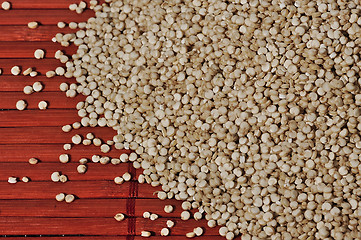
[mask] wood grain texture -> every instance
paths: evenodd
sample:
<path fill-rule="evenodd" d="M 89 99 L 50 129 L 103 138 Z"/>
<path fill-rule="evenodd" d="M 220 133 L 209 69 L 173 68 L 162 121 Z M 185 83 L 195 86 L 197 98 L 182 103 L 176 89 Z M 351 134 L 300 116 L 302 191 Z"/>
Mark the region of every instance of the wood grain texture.
<path fill-rule="evenodd" d="M 35 78 L 21 76 L 3 75 L 5 76 L 0 76 L 0 95 L 4 92 L 23 92 L 23 90 L 26 85 L 30 85 L 34 82 L 37 81 L 42 82 L 44 83 L 44 87 L 42 91 L 43 92 L 59 92 L 59 87 L 61 83 L 65 82 L 69 84 L 71 83 L 75 83 L 77 81 L 74 79 L 65 79 L 64 77 L 58 76 L 52 78 L 48 78 L 45 76 L 38 76 Z"/>
<path fill-rule="evenodd" d="M 56 91 L 58 92 L 35 92 L 32 94 L 28 95 L 21 92 L 0 92 L 0 109 L 11 109 L 16 110 L 16 102 L 21 99 L 27 101 L 28 105 L 24 112 L 28 110 L 35 110 L 34 114 L 39 110 L 38 103 L 43 100 L 48 102 L 48 109 L 75 109 L 77 103 L 84 100 L 86 96 L 80 95 L 75 96 L 77 97 L 72 98 L 66 97 L 64 92 Z M 43 84 L 46 89 L 46 83 L 43 82 Z M 33 82 L 30 82 L 29 85 L 33 85 Z M 48 110 L 44 110 L 45 113 Z"/>
<path fill-rule="evenodd" d="M 12 9 L 27 9 L 25 10 L 32 9 L 46 10 L 49 9 L 68 9 L 69 5 L 74 3 L 78 3 L 81 1 L 67 0 L 50 1 L 38 0 L 13 0 L 11 1 L 12 7 Z M 90 0 L 81 0 L 89 4 Z M 101 0 L 97 2 L 102 3 L 105 1 Z"/>
<path fill-rule="evenodd" d="M 37 126 L 58 126 L 63 124 L 70 123 L 74 121 L 74 117 L 78 115 L 76 109 L 52 109 L 42 110 L 36 109 L 38 110 L 33 110 L 19 111 L 15 110 L 5 111 L 0 111 L 0 127 L 19 127 L 24 126 L 28 127 Z M 36 101 L 33 102 L 36 104 Z"/>
<path fill-rule="evenodd" d="M 51 39 L 58 33 L 62 33 L 64 34 L 69 33 L 73 33 L 76 31 L 67 27 L 61 29 L 56 26 L 58 25 L 39 25 L 37 29 L 30 29 L 24 25 L 7 25 L 1 26 L 0 31 L 0 41 L 6 41 L 29 42 L 27 41 L 36 42 L 41 48 L 42 43 L 38 42 L 46 42 L 50 43 Z"/>
<path fill-rule="evenodd" d="M 121 222 L 114 221 L 114 218 L 52 218 L 10 217 L 0 217 L 0 234 L 5 235 L 43 235 L 41 234 L 50 235 L 75 235 L 79 234 L 86 235 L 127 235 L 128 226 L 128 218 Z"/>
<path fill-rule="evenodd" d="M 79 159 L 74 159 L 72 163 L 62 164 L 58 163 L 39 163 L 36 165 L 31 165 L 25 162 L 23 163 L 0 163 L 0 181 L 7 181 L 9 176 L 15 176 L 20 178 L 23 176 L 27 176 L 33 181 L 51 181 L 50 175 L 54 172 L 60 172 L 68 177 L 69 180 L 74 181 L 89 181 L 104 180 L 113 181 L 116 176 L 121 176 L 128 171 L 129 167 L 129 163 L 122 163 L 118 165 L 114 165 L 110 164 L 105 165 L 98 163 L 93 163 L 91 162 L 87 164 L 88 168 L 86 174 L 79 174 L 77 171 L 77 166 L 80 164 L 75 162 Z"/>
<path fill-rule="evenodd" d="M 62 47 L 60 44 L 51 42 L 52 41 L 46 42 L 29 42 L 25 41 L 20 43 L 18 42 L 2 41 L 0 44 L 0 58 L 12 59 L 16 59 L 20 58 L 24 59 L 29 58 L 33 59 L 33 62 L 41 62 L 48 58 L 54 58 L 55 52 L 58 50 L 62 50 L 66 55 L 70 55 L 75 53 L 77 48 L 76 46 L 72 44 L 68 47 Z M 43 49 L 45 53 L 44 59 L 34 59 L 34 52 L 38 49 Z"/>
<path fill-rule="evenodd" d="M 93 145 L 81 147 L 82 146 L 73 146 L 72 150 L 64 151 L 63 148 L 63 144 L 46 144 L 0 144 L 0 163 L 27 163 L 29 158 L 34 157 L 38 159 L 43 163 L 55 163 L 59 164 L 59 160 L 57 156 L 63 153 L 69 153 L 71 156 L 71 162 L 77 162 L 79 159 L 84 157 L 90 159 L 92 155 L 97 154 L 95 155 L 114 157 L 119 157 L 120 154 L 125 153 L 130 153 L 130 150 L 118 150 L 112 148 L 110 152 L 106 154 L 100 152 L 100 148 Z M 35 165 L 40 167 L 40 162 L 39 165 Z M 69 135 L 72 133 L 68 133 Z"/>
<path fill-rule="evenodd" d="M 66 204 L 64 207 L 64 202 L 58 202 L 54 199 L 42 199 L 40 200 L 32 199 L 30 200 L 0 200 L 1 211 L 0 212 L 0 217 L 8 216 L 37 217 L 96 217 L 114 217 L 115 214 L 120 213 L 126 214 L 126 209 L 127 199 L 78 199 L 71 204 Z M 172 220 L 180 222 L 181 204 L 179 201 L 173 200 L 167 200 L 163 201 L 158 199 L 135 199 L 135 203 L 136 207 L 134 216 L 142 218 L 143 213 L 147 211 L 158 214 L 161 217 L 167 219 L 171 218 Z M 175 211 L 171 213 L 166 213 L 162 210 L 167 203 L 175 206 Z M 148 203 L 152 200 L 152 204 Z M 28 211 L 29 208 L 33 211 Z"/>
<path fill-rule="evenodd" d="M 54 58 L 38 60 L 39 61 L 34 61 L 35 59 L 18 58 L 16 59 L 5 59 L 0 58 L 0 67 L 3 71 L 3 75 L 0 76 L 0 78 L 11 75 L 11 68 L 16 65 L 21 67 L 24 70 L 30 67 L 32 68 L 42 75 L 45 75 L 47 71 L 54 70 L 58 67 L 61 66 L 65 66 L 60 61 Z M 19 79 L 23 79 L 27 81 L 34 81 L 38 78 L 37 77 L 33 78 L 29 76 L 19 76 L 21 75 L 17 76 Z M 65 82 L 68 79 L 64 78 L 63 78 Z M 1 89 L 0 87 L 0 91 L 2 91 Z"/>
<path fill-rule="evenodd" d="M 55 196 L 60 193 L 72 194 L 80 198 L 127 198 L 129 194 L 129 189 L 130 183 L 128 182 L 124 183 L 120 185 L 116 185 L 113 181 L 71 181 L 71 178 L 68 182 L 64 183 L 56 182 L 58 183 L 50 182 L 31 182 L 25 183 L 19 182 L 15 184 L 10 184 L 6 182 L 0 182 L 0 199 L 55 199 Z"/>
<path fill-rule="evenodd" d="M 52 144 L 63 144 L 71 142 L 71 137 L 75 134 L 78 134 L 84 135 L 89 132 L 93 133 L 100 138 L 106 140 L 111 140 L 115 134 L 115 132 L 113 129 L 106 127 L 100 127 L 94 128 L 86 127 L 71 131 L 73 134 L 65 133 L 61 131 L 61 126 L 57 127 L 28 127 L 6 128 L 0 128 L 0 144 L 39 144 L 43 143 Z"/>
<path fill-rule="evenodd" d="M 25 25 L 32 21 L 36 21 L 41 24 L 48 25 L 54 25 L 61 21 L 67 22 L 71 21 L 78 22 L 84 21 L 93 16 L 94 16 L 94 12 L 92 10 L 86 9 L 82 14 L 78 14 L 68 9 L 47 9 L 43 10 L 35 9 L 14 9 L 10 11 L 2 11 L 0 15 L 0 25 Z"/>

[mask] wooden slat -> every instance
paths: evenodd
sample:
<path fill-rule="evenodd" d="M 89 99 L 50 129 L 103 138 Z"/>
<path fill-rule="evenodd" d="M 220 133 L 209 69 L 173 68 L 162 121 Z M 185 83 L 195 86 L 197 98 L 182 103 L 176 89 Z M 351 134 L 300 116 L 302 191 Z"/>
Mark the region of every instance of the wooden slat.
<path fill-rule="evenodd" d="M 46 110 L 35 110 L 19 111 L 15 110 L 7 111 L 0 111 L 0 127 L 11 127 L 32 126 L 58 126 L 67 124 L 72 122 L 78 118 L 77 111 L 76 109 L 48 109 Z M 53 102 L 51 100 L 50 104 Z"/>
<path fill-rule="evenodd" d="M 46 42 L 12 42 L 9 41 L 5 42 L 0 42 L 0 58 L 4 58 L 8 59 L 15 58 L 31 58 L 35 62 L 41 62 L 45 59 L 35 59 L 34 54 L 35 50 L 39 49 L 43 49 L 45 52 L 45 58 L 54 58 L 55 52 L 58 50 L 62 50 L 65 54 L 70 55 L 75 53 L 77 48 L 76 46 L 72 44 L 68 47 L 62 47 L 60 44 L 51 42 L 52 41 Z"/>
<path fill-rule="evenodd" d="M 39 25 L 39 27 L 35 29 L 30 29 L 26 26 L 17 26 L 13 25 L 11 26 L 1 26 L 0 31 L 0 41 L 17 41 L 21 42 L 22 41 L 45 42 L 50 42 L 53 37 L 58 33 L 64 33 L 62 34 L 70 33 L 74 33 L 78 30 L 71 29 L 67 27 L 62 29 L 58 28 L 57 25 Z M 43 43 L 38 43 L 40 47 Z"/>
<path fill-rule="evenodd" d="M 59 9 L 39 10 L 35 9 L 17 10 L 15 9 L 10 11 L 1 11 L 0 18 L 0 25 L 22 25 L 26 24 L 31 21 L 36 21 L 47 25 L 52 24 L 54 25 L 61 21 L 69 22 L 70 21 L 78 22 L 85 21 L 90 17 L 94 16 L 94 12 L 90 9 L 86 9 L 82 14 L 78 14 L 74 12 L 67 9 Z"/>
<path fill-rule="evenodd" d="M 80 1 L 69 0 L 53 1 L 47 0 L 49 1 L 39 0 L 13 0 L 11 1 L 12 7 L 12 9 L 24 9 L 22 8 L 31 9 L 68 9 L 69 5 L 73 3 L 79 3 Z M 89 4 L 89 0 L 82 0 Z M 98 2 L 102 2 L 104 1 L 100 1 Z"/>
<path fill-rule="evenodd" d="M 75 236 L 77 237 L 71 236 L 61 236 L 61 240 L 114 240 L 124 240 L 129 239 L 128 237 L 124 236 Z M 195 238 L 198 240 L 224 240 L 224 237 L 222 237 L 218 235 L 219 236 L 202 236 Z M 37 237 L 8 237 L 5 239 L 10 240 L 39 240 L 39 238 Z M 41 236 L 41 240 L 58 240 L 60 236 Z M 169 236 L 168 238 L 174 240 L 185 240 L 185 236 L 173 236 L 170 238 Z M 153 236 L 149 239 L 154 240 L 162 240 L 166 239 L 165 237 L 159 236 Z M 144 240 L 144 237 L 139 236 L 135 236 L 133 240 Z M 239 238 L 235 238 L 235 240 L 241 239 Z"/>
<path fill-rule="evenodd" d="M 181 235 L 185 236 L 185 234 L 192 231 L 196 227 L 202 227 L 204 231 L 204 235 L 217 235 L 218 233 L 218 227 L 214 228 L 209 228 L 207 225 L 207 221 L 204 219 L 197 221 L 193 219 L 192 219 L 185 221 L 178 219 L 171 219 L 175 221 L 175 225 L 171 230 L 171 234 L 169 235 Z M 160 218 L 155 221 L 152 221 L 148 219 L 141 218 L 137 218 L 136 221 L 136 235 L 140 235 L 141 231 L 144 230 L 152 231 L 154 232 L 156 236 L 160 236 L 160 233 L 161 229 L 165 227 L 166 225 L 167 218 Z"/>
<path fill-rule="evenodd" d="M 25 183 L 19 182 L 15 184 L 10 184 L 6 182 L 0 182 L 0 199 L 55 199 L 56 195 L 62 192 L 69 194 L 73 194 L 80 198 L 126 198 L 129 194 L 129 190 L 130 182 L 127 182 L 120 185 L 116 185 L 113 181 L 70 181 L 65 183 L 43 182 L 31 182 Z"/>
<path fill-rule="evenodd" d="M 47 200 L 0 200 L 0 204 L 1 208 L 0 217 L 10 216 L 11 217 L 66 217 L 70 218 L 73 217 L 96 218 L 106 217 L 110 218 L 119 213 L 126 213 L 126 207 L 127 199 L 79 199 L 69 204 L 64 204 L 64 202 L 58 202 L 54 199 L 49 199 Z"/>
<path fill-rule="evenodd" d="M 88 236 L 90 235 L 84 236 L 65 236 L 61 235 L 61 239 L 64 240 L 109 240 L 126 240 L 129 238 L 126 236 Z M 15 237 L 7 236 L 6 239 L 8 240 L 59 240 L 59 236 L 54 235 L 52 236 L 46 236 L 42 235 L 41 238 L 41 239 L 38 238 L 40 237 L 33 237 L 25 236 L 27 237 L 19 236 Z"/>
<path fill-rule="evenodd" d="M 114 218 L 34 218 L 12 217 L 0 217 L 0 234 L 5 235 L 38 235 L 42 234 L 47 235 L 64 235 L 62 234 L 71 235 L 79 234 L 88 235 L 126 235 L 128 228 L 128 219 L 118 223 Z"/>
<path fill-rule="evenodd" d="M 40 75 L 35 78 L 21 76 L 3 75 L 5 76 L 0 76 L 0 95 L 2 94 L 1 92 L 22 92 L 24 87 L 27 85 L 31 85 L 34 81 L 39 81 L 44 83 L 44 88 L 41 92 L 49 92 L 60 91 L 59 86 L 62 82 L 70 83 L 74 83 L 77 81 L 73 78 L 69 79 L 61 76 L 57 76 L 52 78 L 47 78 L 46 76 L 42 76 Z"/>
<path fill-rule="evenodd" d="M 70 204 L 64 204 L 64 202 L 58 202 L 53 199 L 37 200 L 31 199 L 33 200 L 0 200 L 0 204 L 1 208 L 0 217 L 9 216 L 38 217 L 112 217 L 117 213 L 121 213 L 126 214 L 127 199 L 79 199 Z M 172 219 L 176 218 L 180 221 L 181 206 L 181 201 L 173 200 L 168 200 L 164 201 L 157 199 L 135 199 L 135 203 L 136 207 L 134 216 L 141 218 L 144 212 L 147 211 L 158 214 L 165 219 L 172 218 Z M 163 209 L 165 204 L 170 204 L 177 207 L 173 213 L 164 213 Z"/>
<path fill-rule="evenodd" d="M 43 163 L 59 163 L 59 159 L 56 157 L 63 153 L 67 153 L 71 155 L 71 162 L 76 162 L 82 157 L 89 158 L 95 154 L 103 156 L 104 155 L 111 157 L 119 157 L 120 154 L 125 153 L 130 153 L 130 150 L 122 150 L 112 149 L 108 154 L 101 153 L 100 148 L 93 145 L 87 146 L 73 146 L 72 150 L 66 151 L 63 150 L 63 144 L 17 144 L 11 145 L 7 144 L 3 145 L 0 144 L 0 163 L 27 163 L 29 158 L 33 157 L 37 158 Z M 68 133 L 69 139 L 74 133 Z M 100 128 L 93 128 L 97 130 Z M 93 130 L 91 131 L 88 132 L 94 132 Z"/>
<path fill-rule="evenodd" d="M 98 163 L 89 163 L 87 171 L 85 174 L 79 174 L 76 169 L 79 164 L 75 162 L 79 159 L 74 159 L 72 163 L 63 164 L 59 162 L 57 163 L 39 163 L 36 165 L 31 165 L 28 163 L 0 163 L 0 181 L 7 181 L 8 177 L 12 176 L 20 178 L 24 176 L 30 177 L 31 181 L 51 181 L 50 175 L 54 172 L 58 171 L 67 176 L 70 181 L 101 180 L 106 180 L 111 181 L 118 176 L 122 176 L 126 172 L 128 172 L 129 164 L 123 163 L 116 165 L 109 164 L 105 165 Z"/>
<path fill-rule="evenodd" d="M 74 134 L 65 133 L 61 131 L 61 127 L 18 127 L 16 128 L 0 128 L 0 144 L 30 144 L 28 143 L 35 144 L 46 143 L 50 144 L 69 143 L 71 142 L 71 138 Z M 102 139 L 107 140 L 111 140 L 115 134 L 115 131 L 112 129 L 107 127 L 97 128 L 92 128 L 89 127 L 85 128 L 81 128 L 73 133 L 83 134 L 83 135 L 89 132 L 93 132 Z"/>
<path fill-rule="evenodd" d="M 56 91 L 58 92 L 42 92 L 34 93 L 30 95 L 27 95 L 22 92 L 0 92 L 0 109 L 16 109 L 16 102 L 21 99 L 26 101 L 28 103 L 27 110 L 35 109 L 39 109 L 38 107 L 38 103 L 43 100 L 48 102 L 48 109 L 68 109 L 75 108 L 77 103 L 84 100 L 85 96 L 79 94 L 73 98 L 66 97 L 65 92 Z M 46 87 L 46 83 L 42 83 Z M 36 112 L 33 113 L 36 114 Z"/>
<path fill-rule="evenodd" d="M 43 75 L 48 71 L 53 70 L 60 66 L 66 66 L 63 64 L 58 60 L 54 58 L 50 59 L 44 59 L 35 61 L 35 59 L 26 59 L 22 58 L 16 59 L 1 59 L 0 57 L 0 67 L 3 71 L 3 75 L 0 76 L 0 78 L 6 77 L 4 76 L 7 75 L 11 75 L 11 68 L 16 65 L 20 66 L 24 70 L 30 67 L 34 68 L 35 70 Z M 33 78 L 29 76 L 26 77 L 22 76 L 18 76 L 19 79 L 27 79 L 30 81 L 34 81 L 38 78 Z"/>

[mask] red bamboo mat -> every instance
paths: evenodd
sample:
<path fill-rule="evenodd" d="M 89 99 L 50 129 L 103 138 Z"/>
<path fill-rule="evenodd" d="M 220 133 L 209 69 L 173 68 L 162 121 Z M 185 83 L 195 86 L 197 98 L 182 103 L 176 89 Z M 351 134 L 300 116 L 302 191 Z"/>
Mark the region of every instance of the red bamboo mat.
<path fill-rule="evenodd" d="M 77 102 L 85 98 L 81 95 L 73 99 L 64 97 L 66 95 L 58 90 L 61 82 L 74 83 L 75 79 L 67 79 L 62 77 L 46 78 L 44 73 L 63 65 L 53 57 L 56 50 L 61 49 L 69 56 L 75 52 L 75 47 L 63 48 L 59 44 L 51 42 L 51 38 L 58 32 L 67 33 L 76 31 L 68 28 L 62 29 L 56 27 L 57 22 L 85 21 L 95 14 L 90 10 L 86 10 L 80 15 L 70 11 L 67 6 L 75 1 L 69 0 L 10 0 L 13 8 L 9 11 L 0 10 L 0 68 L 4 71 L 0 78 L 0 236 L 18 240 L 23 239 L 35 240 L 39 238 L 46 239 L 104 239 L 143 239 L 140 235 L 142 230 L 154 232 L 151 239 L 165 239 L 160 234 L 160 230 L 166 226 L 165 222 L 169 219 L 175 220 L 176 224 L 168 238 L 175 240 L 186 239 L 185 234 L 198 225 L 205 229 L 204 235 L 196 239 L 222 239 L 218 234 L 218 228 L 208 228 L 205 220 L 197 221 L 193 219 L 186 221 L 180 220 L 181 202 L 174 200 L 161 201 L 155 197 L 154 192 L 160 189 L 146 184 L 138 184 L 135 177 L 142 171 L 134 169 L 128 162 L 118 165 L 105 165 L 89 163 L 87 174 L 78 174 L 76 170 L 78 160 L 82 157 L 90 157 L 94 154 L 102 155 L 98 147 L 90 146 L 74 146 L 70 151 L 63 151 L 63 144 L 71 142 L 71 137 L 75 134 L 84 135 L 90 131 L 105 141 L 110 140 L 116 132 L 109 128 L 82 128 L 66 133 L 62 132 L 61 126 L 79 121 L 75 107 Z M 12 76 L 9 69 L 17 64 L 24 70 L 32 66 L 40 75 L 34 78 L 27 76 Z M 36 81 L 43 82 L 44 88 L 42 92 L 29 95 L 23 93 L 24 86 L 31 85 Z M 55 201 L 55 195 L 61 192 L 77 195 L 77 199 L 70 204 Z M 126 172 L 131 172 L 134 180 L 120 185 L 115 185 L 113 178 Z M 55 183 L 50 180 L 50 174 L 55 171 L 59 171 L 68 176 L 69 181 L 65 183 Z M 27 183 L 8 184 L 7 180 L 11 175 L 20 178 L 27 176 L 32 180 Z M 39 48 L 46 50 L 46 59 L 35 60 L 32 53 Z M 21 98 L 29 103 L 27 110 L 23 111 L 16 110 L 15 105 Z M 142 218 L 144 210 L 160 215 L 159 219 L 155 221 Z M 63 153 L 71 154 L 71 162 L 67 164 L 59 163 L 58 156 Z M 48 110 L 38 110 L 37 105 L 42 99 L 49 103 Z M 164 213 L 163 208 L 167 204 L 175 205 L 175 212 L 168 214 Z M 118 222 L 113 218 L 116 213 L 124 213 L 127 217 L 124 221 Z M 36 21 L 41 25 L 36 29 L 28 29 L 27 22 Z M 115 157 L 128 150 L 112 150 L 107 156 Z M 29 165 L 28 160 L 32 156 L 42 161 L 36 165 Z"/>

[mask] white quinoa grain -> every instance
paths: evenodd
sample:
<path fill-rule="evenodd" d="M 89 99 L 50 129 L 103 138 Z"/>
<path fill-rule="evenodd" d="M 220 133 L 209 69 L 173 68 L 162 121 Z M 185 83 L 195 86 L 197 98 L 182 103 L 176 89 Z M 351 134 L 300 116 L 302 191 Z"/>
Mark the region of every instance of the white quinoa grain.
<path fill-rule="evenodd" d="M 33 90 L 36 92 L 40 92 L 43 88 L 43 86 L 41 82 L 34 82 L 32 88 L 33 86 Z"/>
<path fill-rule="evenodd" d="M 66 203 L 70 203 L 74 201 L 75 200 L 75 196 L 71 194 L 69 194 L 65 196 L 65 201 Z"/>
<path fill-rule="evenodd" d="M 65 194 L 64 193 L 60 193 L 55 196 L 56 201 L 60 202 L 65 200 Z"/>
<path fill-rule="evenodd" d="M 2 2 L 1 6 L 3 10 L 10 10 L 11 6 L 10 2 L 5 1 L 3 2 Z"/>
<path fill-rule="evenodd" d="M 77 170 L 78 173 L 83 174 L 87 171 L 87 166 L 82 164 L 80 165 L 78 165 Z"/>
<path fill-rule="evenodd" d="M 25 86 L 23 90 L 24 93 L 26 94 L 30 94 L 34 92 L 33 89 L 33 87 L 31 86 Z"/>
<path fill-rule="evenodd" d="M 44 50 L 40 49 L 37 49 L 36 51 L 35 49 L 34 56 L 36 59 L 42 59 L 45 57 L 45 53 Z"/>
<path fill-rule="evenodd" d="M 46 101 L 41 101 L 38 103 L 38 107 L 41 111 L 42 110 L 48 109 L 47 108 L 48 105 Z"/>
<path fill-rule="evenodd" d="M 61 154 L 59 157 L 59 159 L 61 163 L 65 163 L 69 162 L 69 155 L 67 154 Z"/>
<path fill-rule="evenodd" d="M 11 74 L 14 75 L 19 75 L 21 72 L 21 70 L 19 66 L 15 66 L 11 68 Z"/>
<path fill-rule="evenodd" d="M 17 183 L 17 178 L 15 177 L 9 177 L 8 179 L 8 183 L 13 184 Z"/>
<path fill-rule="evenodd" d="M 31 158 L 28 160 L 29 164 L 34 165 L 38 163 L 39 161 L 39 160 L 35 158 Z"/>
<path fill-rule="evenodd" d="M 26 109 L 27 105 L 27 103 L 23 100 L 19 100 L 18 102 L 17 100 L 16 107 L 17 109 L 21 111 L 22 110 Z"/>
<path fill-rule="evenodd" d="M 118 221 L 123 221 L 125 219 L 125 215 L 121 213 L 117 213 L 114 217 L 115 220 Z"/>

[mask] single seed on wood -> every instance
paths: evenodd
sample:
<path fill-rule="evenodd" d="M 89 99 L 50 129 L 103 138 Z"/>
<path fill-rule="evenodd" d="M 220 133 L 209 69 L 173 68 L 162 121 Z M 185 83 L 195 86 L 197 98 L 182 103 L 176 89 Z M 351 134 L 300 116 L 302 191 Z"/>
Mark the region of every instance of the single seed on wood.
<path fill-rule="evenodd" d="M 62 67 L 58 67 L 55 69 L 55 73 L 60 76 L 63 76 L 65 73 L 65 69 Z"/>
<path fill-rule="evenodd" d="M 125 215 L 121 213 L 117 213 L 114 217 L 116 221 L 123 221 L 125 219 Z"/>
<path fill-rule="evenodd" d="M 40 110 L 44 110 L 47 109 L 47 105 L 48 105 L 46 101 L 41 101 L 38 103 L 38 107 Z"/>
<path fill-rule="evenodd" d="M 87 5 L 86 2 L 82 1 L 81 1 L 78 6 L 83 9 L 85 9 Z"/>
<path fill-rule="evenodd" d="M 69 89 L 69 85 L 66 83 L 62 83 L 59 85 L 59 89 L 64 92 L 65 92 Z"/>
<path fill-rule="evenodd" d="M 15 177 L 9 177 L 8 179 L 8 183 L 13 184 L 17 183 L 17 178 Z"/>
<path fill-rule="evenodd" d="M 81 123 L 79 122 L 75 122 L 72 124 L 72 128 L 75 129 L 79 129 L 81 127 Z"/>
<path fill-rule="evenodd" d="M 62 127 L 62 131 L 65 132 L 70 132 L 72 130 L 72 126 L 70 125 L 65 125 Z"/>
<path fill-rule="evenodd" d="M 32 68 L 27 68 L 27 69 L 23 71 L 23 75 L 26 76 L 28 75 L 33 71 Z"/>
<path fill-rule="evenodd" d="M 69 162 L 69 155 L 67 154 L 61 154 L 59 157 L 59 159 L 61 163 L 65 163 Z"/>
<path fill-rule="evenodd" d="M 66 151 L 71 149 L 72 147 L 72 145 L 68 143 L 63 145 L 63 149 L 66 150 Z"/>
<path fill-rule="evenodd" d="M 26 109 L 27 105 L 27 103 L 23 100 L 19 100 L 18 102 L 17 100 L 16 107 L 17 109 L 21 111 L 25 109 Z"/>
<path fill-rule="evenodd" d="M 45 55 L 45 54 L 44 50 L 40 49 L 37 49 L 36 51 L 35 49 L 34 56 L 36 59 L 43 59 Z"/>
<path fill-rule="evenodd" d="M 72 29 L 76 29 L 78 26 L 79 25 L 75 22 L 70 22 L 69 24 L 69 28 Z"/>
<path fill-rule="evenodd" d="M 65 196 L 65 201 L 66 203 L 70 203 L 74 201 L 75 200 L 75 196 L 71 194 Z"/>
<path fill-rule="evenodd" d="M 108 164 L 110 162 L 110 158 L 108 157 L 101 157 L 99 162 L 102 164 Z"/>
<path fill-rule="evenodd" d="M 40 92 L 43 88 L 43 84 L 42 86 L 41 82 L 34 82 L 33 84 L 33 88 L 35 92 Z"/>
<path fill-rule="evenodd" d="M 28 95 L 34 92 L 33 89 L 33 87 L 31 86 L 25 86 L 23 90 L 24 93 Z"/>
<path fill-rule="evenodd" d="M 31 158 L 28 160 L 29 164 L 34 165 L 38 163 L 39 162 L 38 159 L 35 158 Z"/>
<path fill-rule="evenodd" d="M 82 142 L 83 145 L 87 145 L 85 146 L 91 145 L 92 141 L 88 139 L 84 139 Z"/>
<path fill-rule="evenodd" d="M 66 23 L 62 22 L 58 22 L 57 24 L 58 28 L 62 28 L 61 29 L 66 27 Z"/>
<path fill-rule="evenodd" d="M 51 175 L 51 180 L 54 182 L 59 182 L 60 180 L 60 173 L 58 172 L 53 172 Z"/>
<path fill-rule="evenodd" d="M 90 140 L 94 139 L 94 134 L 92 133 L 87 133 L 86 138 Z"/>
<path fill-rule="evenodd" d="M 168 236 L 170 232 L 168 228 L 162 228 L 161 231 L 161 236 Z"/>
<path fill-rule="evenodd" d="M 86 164 L 88 161 L 88 159 L 86 158 L 81 158 L 79 161 L 80 164 Z"/>
<path fill-rule="evenodd" d="M 25 183 L 29 182 L 29 178 L 25 176 L 21 179 L 23 183 L 24 181 Z"/>
<path fill-rule="evenodd" d="M 5 2 L 2 3 L 1 6 L 3 10 L 10 10 L 11 6 L 10 2 L 5 1 Z"/>
<path fill-rule="evenodd" d="M 157 197 L 161 200 L 165 200 L 167 197 L 167 193 L 166 193 L 163 191 L 158 191 L 157 193 Z"/>
<path fill-rule="evenodd" d="M 183 211 L 181 214 L 181 219 L 184 220 L 184 221 L 189 219 L 190 217 L 191 216 L 189 211 Z"/>
<path fill-rule="evenodd" d="M 188 232 L 186 235 L 187 238 L 193 238 L 197 235 L 193 232 Z"/>
<path fill-rule="evenodd" d="M 38 74 L 38 72 L 34 71 L 32 71 L 29 75 L 32 77 L 36 77 Z"/>
<path fill-rule="evenodd" d="M 121 160 L 120 162 L 120 159 L 116 158 L 112 158 L 111 160 L 111 164 L 116 165 L 120 164 Z"/>
<path fill-rule="evenodd" d="M 141 233 L 141 237 L 150 237 L 151 236 L 151 232 L 147 231 L 142 231 Z"/>
<path fill-rule="evenodd" d="M 166 213 L 172 213 L 174 209 L 175 208 L 171 205 L 165 205 L 164 210 Z"/>
<path fill-rule="evenodd" d="M 198 236 L 201 236 L 203 233 L 203 228 L 199 227 L 195 227 L 197 228 L 194 228 L 193 232 Z"/>
<path fill-rule="evenodd" d="M 47 71 L 46 73 L 46 77 L 49 78 L 51 78 L 55 76 L 56 75 L 55 71 Z"/>
<path fill-rule="evenodd" d="M 87 168 L 87 166 L 82 164 L 80 165 L 78 165 L 77 169 L 78 173 L 83 174 L 86 172 Z"/>
<path fill-rule="evenodd" d="M 74 135 L 72 138 L 72 142 L 77 145 L 81 144 L 82 140 L 82 137 L 78 134 Z"/>
<path fill-rule="evenodd" d="M 174 221 L 171 220 L 167 220 L 166 224 L 168 228 L 172 228 L 175 224 Z"/>
<path fill-rule="evenodd" d="M 187 201 L 183 202 L 181 206 L 183 210 L 190 210 L 192 207 L 191 203 Z"/>
<path fill-rule="evenodd" d="M 110 150 L 110 146 L 106 144 L 102 144 L 100 148 L 101 150 L 101 152 L 106 153 L 108 153 Z"/>
<path fill-rule="evenodd" d="M 65 194 L 64 193 L 60 193 L 55 196 L 56 201 L 61 202 L 62 200 L 63 202 L 65 198 Z"/>
<path fill-rule="evenodd" d="M 125 173 L 124 173 L 122 177 L 124 180 L 125 181 L 130 181 L 132 176 L 131 175 L 131 174 L 127 172 Z"/>
<path fill-rule="evenodd" d="M 74 11 L 75 11 L 78 6 L 76 5 L 78 4 L 70 4 L 69 6 L 69 10 Z"/>
<path fill-rule="evenodd" d="M 33 29 L 37 28 L 38 26 L 38 22 L 32 21 L 34 22 L 29 22 L 28 24 L 28 28 Z"/>
<path fill-rule="evenodd" d="M 153 221 L 158 219 L 160 217 L 156 214 L 154 213 L 152 213 L 149 218 L 149 219 Z"/>
<path fill-rule="evenodd" d="M 146 211 L 146 212 L 143 213 L 143 218 L 149 219 L 151 215 L 151 213 Z"/>
<path fill-rule="evenodd" d="M 130 153 L 128 158 L 130 162 L 131 160 L 132 162 L 136 160 L 138 158 L 136 153 L 132 152 L 133 153 Z"/>
<path fill-rule="evenodd" d="M 15 66 L 11 68 L 11 74 L 14 75 L 19 75 L 21 71 L 21 70 L 19 66 Z"/>
<path fill-rule="evenodd" d="M 122 184 L 124 181 L 125 180 L 121 177 L 115 177 L 114 180 L 115 183 L 118 184 Z"/>
<path fill-rule="evenodd" d="M 193 215 L 194 219 L 198 221 L 199 220 L 201 220 L 203 216 L 202 217 L 202 213 L 198 212 L 195 212 Z"/>
<path fill-rule="evenodd" d="M 60 181 L 60 182 L 64 183 L 68 181 L 68 179 L 66 175 L 60 175 L 59 179 Z"/>
<path fill-rule="evenodd" d="M 99 162 L 101 157 L 97 155 L 93 155 L 92 158 L 92 162 L 97 163 Z"/>
<path fill-rule="evenodd" d="M 102 143 L 102 141 L 98 138 L 94 138 L 93 140 L 93 144 L 96 146 L 100 146 Z"/>

